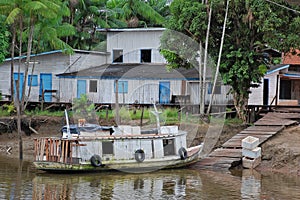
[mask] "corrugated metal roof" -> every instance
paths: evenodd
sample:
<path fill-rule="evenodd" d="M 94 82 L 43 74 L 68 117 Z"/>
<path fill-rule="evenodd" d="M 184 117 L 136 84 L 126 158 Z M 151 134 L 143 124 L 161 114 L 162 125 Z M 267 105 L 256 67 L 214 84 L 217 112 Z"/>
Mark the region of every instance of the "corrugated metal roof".
<path fill-rule="evenodd" d="M 282 70 L 290 67 L 290 65 L 286 64 L 280 64 L 282 65 L 277 65 L 271 66 L 270 70 L 268 70 L 266 74 L 268 75 L 269 74 Z"/>
<path fill-rule="evenodd" d="M 32 54 L 31 57 L 39 56 L 44 55 L 48 55 L 58 53 L 62 53 L 62 50 L 55 50 L 53 51 L 45 52 L 36 54 Z M 22 56 L 14 57 L 15 61 L 16 60 L 21 58 L 22 59 L 27 57 L 27 55 Z M 13 60 L 10 58 L 8 58 L 3 61 L 9 61 Z"/>
<path fill-rule="evenodd" d="M 299 79 L 300 77 L 300 73 L 286 73 L 282 75 L 285 77 L 294 78 L 295 78 Z"/>
<path fill-rule="evenodd" d="M 121 64 L 107 64 L 96 67 L 91 68 L 75 72 L 59 74 L 57 76 L 61 78 L 74 78 L 78 77 L 83 78 L 109 79 L 151 79 L 155 80 L 160 79 L 168 79 L 173 80 L 171 79 L 184 80 L 199 80 L 199 73 L 197 69 L 193 68 L 189 69 L 181 68 L 177 69 L 173 69 L 169 71 L 166 68 L 166 64 L 140 63 L 123 63 Z"/>
<path fill-rule="evenodd" d="M 167 29 L 165 28 L 156 27 L 152 27 L 150 28 L 125 28 L 121 29 L 123 28 L 118 29 L 102 28 L 97 28 L 96 30 L 100 32 L 138 32 L 153 31 L 163 31 Z"/>

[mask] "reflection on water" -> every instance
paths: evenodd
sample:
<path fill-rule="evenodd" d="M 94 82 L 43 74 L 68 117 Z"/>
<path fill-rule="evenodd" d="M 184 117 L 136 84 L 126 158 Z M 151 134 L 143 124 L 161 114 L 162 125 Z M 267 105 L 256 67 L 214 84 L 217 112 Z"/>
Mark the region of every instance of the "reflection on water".
<path fill-rule="evenodd" d="M 45 173 L 35 170 L 31 164 L 24 162 L 19 164 L 18 160 L 3 158 L 0 157 L 0 199 L 146 199 L 249 199 L 300 199 L 300 177 L 296 176 L 286 176 L 275 174 L 266 174 L 262 175 L 254 171 L 248 170 L 244 170 L 234 174 L 221 172 L 199 170 L 195 169 L 169 170 L 163 170 L 155 172 L 142 174 L 131 174 L 119 172 L 115 172 L 91 174 L 53 174 Z"/>
<path fill-rule="evenodd" d="M 36 199 L 81 199 L 156 199 L 184 199 L 188 195 L 192 195 L 196 196 L 202 186 L 201 179 L 198 174 L 193 171 L 186 170 L 185 173 L 177 170 L 172 171 L 162 171 L 149 174 L 127 174 L 119 172 L 115 172 L 94 174 L 75 174 L 71 175 L 51 174 L 39 174 L 34 177 L 33 182 L 33 198 Z M 190 194 L 186 194 L 188 187 L 190 191 Z"/>

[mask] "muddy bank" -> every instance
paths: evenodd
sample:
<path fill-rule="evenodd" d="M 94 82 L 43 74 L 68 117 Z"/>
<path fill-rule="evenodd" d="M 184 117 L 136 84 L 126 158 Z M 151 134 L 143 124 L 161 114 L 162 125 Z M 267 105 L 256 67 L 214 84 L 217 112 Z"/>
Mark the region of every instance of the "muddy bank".
<path fill-rule="evenodd" d="M 262 162 L 257 168 L 258 171 L 275 172 L 285 173 L 297 175 L 300 175 L 300 126 L 296 125 L 298 126 L 294 126 L 286 128 L 282 131 L 277 134 L 269 140 L 262 145 Z"/>

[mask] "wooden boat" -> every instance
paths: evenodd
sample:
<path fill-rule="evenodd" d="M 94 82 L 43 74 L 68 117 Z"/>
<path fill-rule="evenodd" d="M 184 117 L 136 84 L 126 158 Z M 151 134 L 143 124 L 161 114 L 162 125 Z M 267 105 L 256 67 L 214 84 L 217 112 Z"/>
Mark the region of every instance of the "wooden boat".
<path fill-rule="evenodd" d="M 200 152 L 203 145 L 187 148 L 186 137 L 187 132 L 179 130 L 177 126 L 163 126 L 156 129 L 144 131 L 138 126 L 128 126 L 106 127 L 90 124 L 85 124 L 82 126 L 76 125 L 72 127 L 68 136 L 64 126 L 62 137 L 53 138 L 53 137 L 35 138 L 35 147 L 34 164 L 37 169 L 54 172 L 73 171 L 94 171 L 117 170 L 132 172 L 142 172 L 165 168 L 175 168 L 187 166 L 197 161 L 200 157 Z"/>
<path fill-rule="evenodd" d="M 186 166 L 192 164 L 200 159 L 200 153 L 202 149 L 202 144 L 188 149 L 186 140 L 187 132 L 178 130 L 178 126 L 160 126 L 159 117 L 159 113 L 154 103 L 155 110 L 153 113 L 156 117 L 156 129 L 148 130 L 143 130 L 138 126 L 129 126 L 123 125 L 115 127 L 107 127 L 91 124 L 86 124 L 84 119 L 78 120 L 78 125 L 69 125 L 67 113 L 65 110 L 67 124 L 62 130 L 62 138 L 43 138 L 35 139 L 35 155 L 34 165 L 40 170 L 56 172 L 73 171 L 77 172 L 82 171 L 95 171 L 118 170 L 129 172 L 144 172 L 168 168 L 177 168 Z"/>

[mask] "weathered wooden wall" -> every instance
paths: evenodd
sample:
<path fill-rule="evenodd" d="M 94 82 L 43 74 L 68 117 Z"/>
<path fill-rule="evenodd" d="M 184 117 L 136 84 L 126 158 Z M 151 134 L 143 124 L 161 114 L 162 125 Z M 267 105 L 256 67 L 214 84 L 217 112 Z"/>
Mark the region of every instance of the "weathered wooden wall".
<path fill-rule="evenodd" d="M 268 103 L 269 104 L 270 104 L 276 95 L 277 76 L 279 73 L 279 71 L 273 73 L 265 75 L 265 77 L 261 79 L 261 83 L 259 87 L 257 88 L 251 88 L 251 92 L 249 96 L 248 104 L 251 105 L 263 105 L 264 85 L 263 86 L 264 80 L 264 79 L 268 79 L 269 83 Z M 278 83 L 278 91 L 280 87 L 280 83 Z M 275 105 L 275 101 L 273 101 L 272 105 Z M 279 95 L 279 90 L 278 93 Z M 278 98 L 279 100 L 279 97 Z"/>
<path fill-rule="evenodd" d="M 63 102 L 72 102 L 74 98 L 77 98 L 77 80 L 86 80 L 86 93 L 89 99 L 95 103 L 115 103 L 116 95 L 114 91 L 115 80 L 111 79 L 90 79 L 93 80 L 97 80 L 97 93 L 91 92 L 89 90 L 90 83 L 88 78 L 86 79 L 82 79 L 75 77 L 77 78 L 60 78 L 60 100 Z M 160 80 L 124 80 L 128 82 L 128 93 L 119 93 L 118 97 L 119 99 L 119 103 L 125 103 L 125 104 L 137 102 L 142 103 L 150 104 L 159 101 L 159 84 Z M 181 80 L 170 80 L 170 101 L 172 95 L 181 95 L 182 82 Z M 119 81 L 125 81 L 120 79 Z"/>
<path fill-rule="evenodd" d="M 33 75 L 38 75 L 38 86 L 31 86 L 31 91 L 29 99 L 31 101 L 39 101 L 40 78 L 40 74 L 52 74 L 52 90 L 59 90 L 59 80 L 56 74 L 63 73 L 66 68 L 70 63 L 69 56 L 65 55 L 60 52 L 56 52 L 58 53 L 44 54 L 36 57 L 36 61 L 38 61 L 38 64 L 35 64 Z M 10 94 L 10 87 L 11 89 L 10 80 L 10 68 L 11 62 L 7 59 L 0 67 L 0 89 L 3 94 Z M 24 64 L 25 60 L 22 58 L 22 64 L 20 70 L 20 72 L 24 74 L 25 68 Z M 14 73 L 18 73 L 18 60 L 16 60 L 14 64 Z M 30 63 L 29 70 L 30 75 L 32 70 L 33 65 Z M 52 97 L 52 101 L 57 101 L 58 99 Z M 27 88 L 26 95 L 28 91 L 28 82 L 26 82 Z M 34 61 L 34 57 L 30 60 Z"/>
<path fill-rule="evenodd" d="M 160 37 L 163 33 L 163 29 L 151 30 L 146 30 L 146 28 L 143 32 L 142 30 L 136 31 L 114 32 L 109 32 L 107 35 L 107 51 L 111 53 L 108 57 L 109 64 L 113 62 L 112 57 L 112 52 L 114 49 L 123 50 L 123 63 L 140 63 L 140 49 L 152 49 L 152 58 L 151 63 L 167 63 L 163 57 L 159 52 L 160 42 Z"/>

